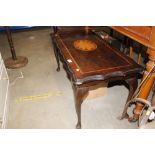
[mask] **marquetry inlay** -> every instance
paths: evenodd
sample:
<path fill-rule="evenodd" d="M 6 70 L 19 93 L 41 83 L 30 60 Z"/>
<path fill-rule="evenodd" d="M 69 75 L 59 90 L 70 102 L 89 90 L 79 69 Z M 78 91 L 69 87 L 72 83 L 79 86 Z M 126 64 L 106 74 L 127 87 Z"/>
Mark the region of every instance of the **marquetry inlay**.
<path fill-rule="evenodd" d="M 74 47 L 79 50 L 84 51 L 95 51 L 93 50 L 97 49 L 97 45 L 92 41 L 90 40 L 85 39 L 81 40 L 78 40 L 74 41 Z"/>

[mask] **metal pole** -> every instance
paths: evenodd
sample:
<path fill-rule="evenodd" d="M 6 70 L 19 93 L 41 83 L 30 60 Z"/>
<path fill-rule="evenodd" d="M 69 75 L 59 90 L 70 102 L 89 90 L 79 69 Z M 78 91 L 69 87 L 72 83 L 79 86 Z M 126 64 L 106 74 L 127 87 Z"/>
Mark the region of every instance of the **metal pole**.
<path fill-rule="evenodd" d="M 11 32 L 8 26 L 3 27 L 5 28 L 6 33 L 9 44 L 12 56 L 13 61 L 14 60 L 17 60 L 16 52 L 15 51 L 12 39 Z"/>

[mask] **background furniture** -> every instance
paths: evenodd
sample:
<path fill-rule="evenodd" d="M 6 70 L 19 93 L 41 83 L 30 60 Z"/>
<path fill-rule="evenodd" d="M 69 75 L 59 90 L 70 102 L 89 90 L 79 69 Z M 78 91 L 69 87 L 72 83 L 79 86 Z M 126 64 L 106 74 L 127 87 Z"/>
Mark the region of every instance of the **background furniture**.
<path fill-rule="evenodd" d="M 155 63 L 155 26 L 111 26 L 111 28 L 124 35 L 140 43 L 148 48 L 147 51 L 148 56 L 149 60 L 146 64 L 146 71 L 144 72 L 143 79 L 149 71 L 153 66 Z M 154 82 L 155 78 L 155 69 L 154 71 L 148 79 L 143 85 L 141 89 L 142 90 L 139 96 L 141 98 L 147 99 L 148 96 L 150 92 Z M 136 121 L 138 118 L 141 111 L 143 107 L 143 105 L 139 103 L 138 102 L 134 111 L 134 115 L 132 120 L 131 118 L 131 121 Z M 153 104 L 152 106 L 154 106 Z"/>
<path fill-rule="evenodd" d="M 129 93 L 127 101 L 131 98 L 134 92 L 137 87 L 137 74 L 143 70 L 143 68 L 137 64 L 131 59 L 124 54 L 117 50 L 113 48 L 105 41 L 98 36 L 93 32 L 88 29 L 82 30 L 63 31 L 59 31 L 55 28 L 56 31 L 51 35 L 54 50 L 58 66 L 57 71 L 61 70 L 60 69 L 60 64 L 59 59 L 63 63 L 63 67 L 65 70 L 69 79 L 70 79 L 73 89 L 75 101 L 75 106 L 77 114 L 78 119 L 77 123 L 76 128 L 81 128 L 81 105 L 91 86 L 99 84 L 106 81 L 107 82 L 122 80 L 126 81 L 129 87 Z M 128 117 L 127 113 L 123 113 L 121 118 Z"/>
<path fill-rule="evenodd" d="M 12 57 L 7 58 L 5 61 L 5 66 L 8 68 L 14 69 L 23 67 L 28 63 L 28 59 L 26 57 L 20 56 L 16 56 L 16 54 L 12 38 L 11 33 L 11 32 L 8 26 L 3 27 L 5 28 L 6 33 L 10 48 Z"/>

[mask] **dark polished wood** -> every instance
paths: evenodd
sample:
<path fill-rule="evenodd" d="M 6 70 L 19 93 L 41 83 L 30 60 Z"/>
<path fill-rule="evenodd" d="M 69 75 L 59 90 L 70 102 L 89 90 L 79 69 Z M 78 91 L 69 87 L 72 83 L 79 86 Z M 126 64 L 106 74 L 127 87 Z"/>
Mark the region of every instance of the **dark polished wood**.
<path fill-rule="evenodd" d="M 78 121 L 77 122 L 76 128 L 81 128 L 81 105 L 86 95 L 88 94 L 90 86 L 98 84 L 102 82 L 108 82 L 121 80 L 125 80 L 129 85 L 129 95 L 127 101 L 131 98 L 137 86 L 137 74 L 143 70 L 143 68 L 137 64 L 131 59 L 124 54 L 117 50 L 113 48 L 108 44 L 96 35 L 90 30 L 86 32 L 83 30 L 76 30 L 72 31 L 65 31 L 51 34 L 53 44 L 57 62 L 58 62 L 58 68 L 60 69 L 59 61 L 60 59 L 67 74 L 67 75 L 71 82 L 73 87 L 75 102 L 75 106 L 77 114 Z M 74 48 L 74 42 L 78 40 L 88 40 L 96 44 L 97 48 L 91 51 L 84 51 Z"/>

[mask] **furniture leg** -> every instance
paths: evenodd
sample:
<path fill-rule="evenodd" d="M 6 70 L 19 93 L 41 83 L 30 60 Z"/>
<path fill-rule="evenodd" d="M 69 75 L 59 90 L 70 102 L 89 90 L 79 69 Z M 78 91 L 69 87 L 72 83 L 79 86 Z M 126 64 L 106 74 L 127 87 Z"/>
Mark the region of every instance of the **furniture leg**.
<path fill-rule="evenodd" d="M 89 90 L 89 88 L 87 87 L 83 87 L 75 86 L 74 84 L 73 88 L 74 94 L 75 103 L 75 107 L 77 115 L 77 119 L 78 119 L 76 126 L 76 129 L 81 129 L 81 105 L 83 101 Z"/>
<path fill-rule="evenodd" d="M 128 106 L 128 101 L 131 100 L 132 97 L 138 85 L 138 81 L 137 78 L 133 78 L 125 80 L 126 82 L 129 86 L 129 92 L 125 106 L 122 114 L 121 119 L 126 118 L 127 118 L 129 117 L 127 113 L 127 111 L 129 104 Z M 128 118 L 130 119 L 132 120 L 132 118 Z"/>
<path fill-rule="evenodd" d="M 56 71 L 60 71 L 60 63 L 59 59 L 58 50 L 56 45 L 52 37 L 52 40 L 53 48 L 56 60 L 57 64 L 57 68 Z"/>
<path fill-rule="evenodd" d="M 58 50 L 56 46 L 54 46 L 54 51 L 57 63 L 57 69 L 55 70 L 60 71 L 60 63 L 59 59 Z"/>
<path fill-rule="evenodd" d="M 57 63 L 57 67 L 56 71 L 60 71 L 60 64 L 58 52 L 58 49 L 55 42 L 54 41 L 53 37 L 52 35 L 52 40 L 53 48 L 55 56 Z M 54 34 L 55 35 L 57 35 L 58 31 L 58 27 L 56 26 L 51 27 L 53 28 Z"/>
<path fill-rule="evenodd" d="M 153 83 L 155 79 L 155 77 L 154 73 L 153 73 L 142 86 L 141 89 L 141 91 L 138 97 L 139 98 L 147 99 L 148 96 L 151 90 Z M 143 104 L 142 104 L 138 102 L 137 101 L 136 106 L 134 110 L 134 116 L 133 116 L 135 121 L 138 120 L 140 114 L 142 109 L 143 109 Z M 143 78 L 146 76 L 147 72 L 145 72 L 143 76 Z"/>

